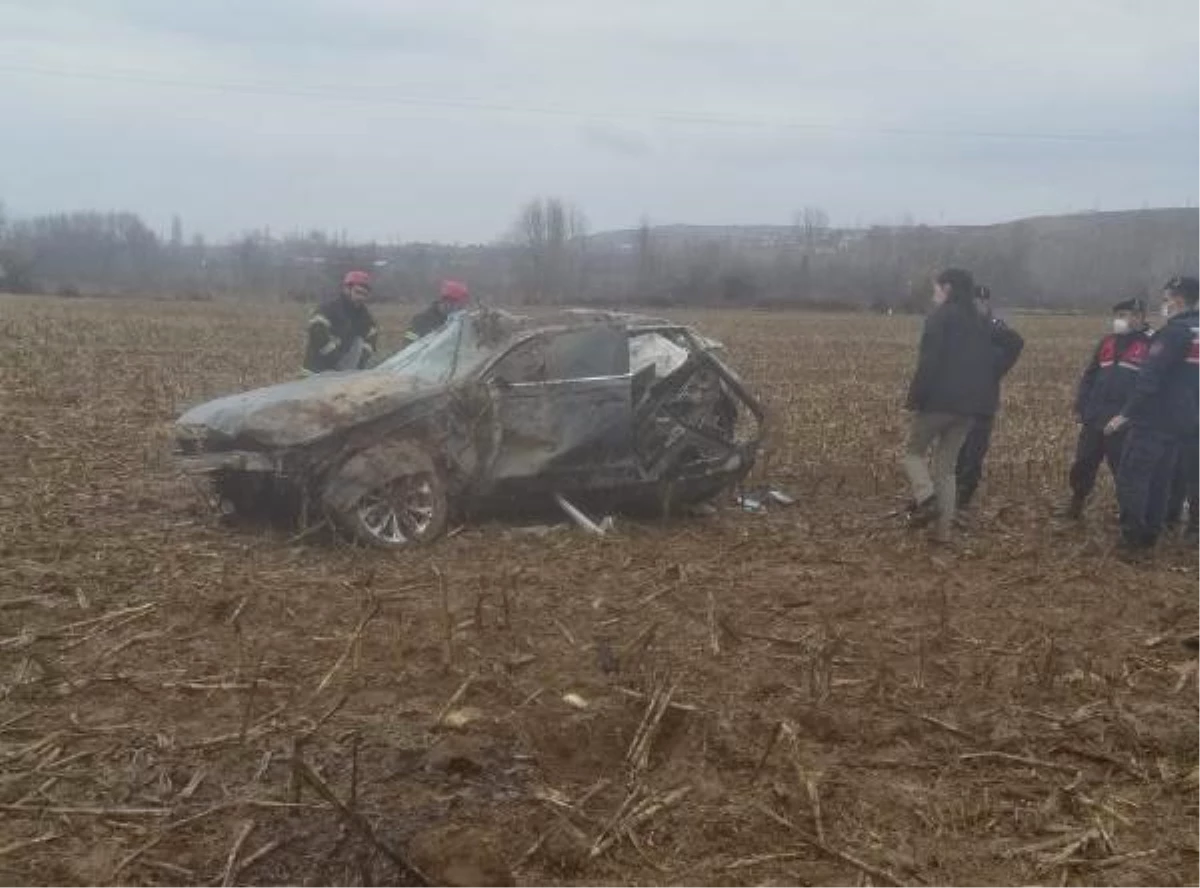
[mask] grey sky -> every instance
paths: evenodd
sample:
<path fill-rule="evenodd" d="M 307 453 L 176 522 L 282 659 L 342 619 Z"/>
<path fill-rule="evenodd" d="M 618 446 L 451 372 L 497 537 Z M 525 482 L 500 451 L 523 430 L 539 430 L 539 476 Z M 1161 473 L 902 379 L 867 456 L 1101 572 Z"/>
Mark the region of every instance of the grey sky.
<path fill-rule="evenodd" d="M 792 0 L 540 0 L 0 0 L 1 199 L 15 215 L 74 208 L 131 208 L 161 228 L 178 211 L 187 229 L 218 237 L 265 224 L 278 231 L 317 227 L 380 239 L 488 241 L 507 228 L 521 202 L 540 193 L 577 201 L 597 229 L 632 226 L 644 214 L 657 223 L 786 223 L 801 205 L 819 205 L 839 224 L 916 220 L 971 223 L 1058 212 L 1196 203 L 1198 188 L 1198 8 L 1195 0 L 907 0 Z"/>

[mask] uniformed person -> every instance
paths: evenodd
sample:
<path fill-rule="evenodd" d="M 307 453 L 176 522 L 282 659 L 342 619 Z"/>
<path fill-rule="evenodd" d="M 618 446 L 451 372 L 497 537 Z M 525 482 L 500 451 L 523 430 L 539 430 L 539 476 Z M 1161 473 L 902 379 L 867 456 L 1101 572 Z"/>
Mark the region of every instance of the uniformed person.
<path fill-rule="evenodd" d="M 1200 285 L 1195 277 L 1177 277 L 1168 282 L 1163 291 L 1163 314 L 1167 321 L 1153 336 L 1131 395 L 1121 412 L 1110 421 L 1105 429 L 1110 435 L 1130 427 L 1117 478 L 1117 495 L 1120 514 L 1122 556 L 1134 559 L 1146 556 L 1158 541 L 1168 508 L 1171 485 L 1181 444 L 1196 432 L 1200 421 L 1200 316 L 1197 311 Z"/>
<path fill-rule="evenodd" d="M 1112 330 L 1100 340 L 1078 384 L 1074 408 L 1075 417 L 1080 426 L 1075 455 L 1068 478 L 1072 496 L 1064 511 L 1065 517 L 1075 520 L 1081 518 L 1087 500 L 1093 490 L 1100 465 L 1106 461 L 1114 477 L 1118 474 L 1121 455 L 1128 432 L 1127 427 L 1106 435 L 1105 427 L 1121 410 L 1129 399 L 1149 349 L 1150 335 L 1146 321 L 1144 303 L 1139 299 L 1129 299 L 1114 304 L 1112 311 Z"/>
<path fill-rule="evenodd" d="M 371 282 L 368 272 L 350 271 L 344 276 L 339 296 L 320 306 L 309 319 L 307 330 L 307 345 L 304 366 L 304 375 L 339 370 L 356 370 L 367 367 L 376 349 L 378 331 L 374 318 L 365 303 L 370 298 Z"/>
<path fill-rule="evenodd" d="M 469 289 L 465 283 L 455 280 L 446 280 L 441 283 L 439 298 L 413 318 L 404 335 L 406 345 L 417 341 L 441 328 L 451 314 L 465 308 L 470 298 Z"/>

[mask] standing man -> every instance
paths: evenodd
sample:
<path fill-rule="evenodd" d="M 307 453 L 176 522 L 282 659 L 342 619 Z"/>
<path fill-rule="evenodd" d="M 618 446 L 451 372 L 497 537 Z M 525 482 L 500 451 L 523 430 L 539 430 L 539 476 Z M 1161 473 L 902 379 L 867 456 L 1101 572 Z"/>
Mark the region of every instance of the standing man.
<path fill-rule="evenodd" d="M 934 542 L 949 543 L 956 506 L 956 467 L 959 452 L 975 418 L 994 414 L 998 393 L 989 325 L 974 304 L 974 281 L 969 271 L 953 268 L 942 271 L 935 280 L 933 299 L 935 307 L 925 322 L 920 343 L 918 364 L 910 386 L 906 407 L 913 412 L 903 465 L 912 487 L 913 499 L 909 515 L 910 526 L 917 527 L 935 523 Z"/>
<path fill-rule="evenodd" d="M 439 298 L 413 318 L 404 335 L 406 346 L 438 330 L 454 312 L 465 308 L 470 298 L 469 289 L 465 283 L 455 280 L 444 280 L 441 284 Z"/>
<path fill-rule="evenodd" d="M 1150 338 L 1146 322 L 1144 302 L 1135 298 L 1116 303 L 1113 307 L 1112 331 L 1101 340 L 1079 382 L 1074 408 L 1075 417 L 1080 426 L 1075 458 L 1068 474 L 1072 497 L 1064 512 L 1066 518 L 1077 520 L 1082 517 L 1085 504 L 1093 489 L 1101 462 L 1106 462 L 1115 479 L 1118 475 L 1121 456 L 1128 430 L 1123 428 L 1106 435 L 1105 428 L 1127 403 L 1149 350 Z"/>
<path fill-rule="evenodd" d="M 957 509 L 962 513 L 968 508 L 981 479 L 984 461 L 989 449 L 995 416 L 982 416 L 976 418 L 959 453 L 956 467 Z M 997 407 L 1001 382 L 1018 360 L 1024 346 L 1023 338 L 992 312 L 990 288 L 981 284 L 975 288 L 975 306 L 987 322 L 993 350 Z"/>
<path fill-rule="evenodd" d="M 357 370 L 367 366 L 375 350 L 378 330 L 374 319 L 366 305 L 371 293 L 371 282 L 369 274 L 363 271 L 350 271 L 344 276 L 339 296 L 320 306 L 310 318 L 307 329 L 307 346 L 304 364 L 304 375 L 339 370 Z"/>
<path fill-rule="evenodd" d="M 1130 426 L 1117 478 L 1117 490 L 1121 531 L 1120 547 L 1125 558 L 1139 559 L 1148 555 L 1157 542 L 1167 512 L 1170 490 L 1181 442 L 1196 434 L 1200 421 L 1200 373 L 1200 316 L 1196 310 L 1200 295 L 1200 283 L 1193 277 L 1172 278 L 1163 289 L 1163 314 L 1167 322 L 1152 336 L 1146 359 L 1123 410 L 1109 422 L 1105 430 L 1112 435 Z"/>

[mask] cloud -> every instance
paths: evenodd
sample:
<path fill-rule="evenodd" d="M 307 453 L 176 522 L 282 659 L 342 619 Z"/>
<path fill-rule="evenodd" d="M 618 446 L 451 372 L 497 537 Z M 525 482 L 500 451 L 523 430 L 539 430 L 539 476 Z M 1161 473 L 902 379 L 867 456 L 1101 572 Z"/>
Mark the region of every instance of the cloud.
<path fill-rule="evenodd" d="M 1135 206 L 1197 200 L 1197 7 L 1193 2 L 1100 0 L 964 4 L 950 0 L 912 0 L 901 14 L 872 0 L 849 0 L 824 6 L 751 0 L 578 3 L 546 0 L 391 2 L 387 0 L 210 0 L 202 5 L 134 0 L 19 0 L 0 5 L 0 113 L 6 121 L 6 164 L 0 168 L 0 195 L 16 213 L 83 206 L 123 206 L 164 225 L 171 212 L 215 236 L 255 226 L 337 228 L 362 236 L 480 240 L 497 234 L 528 196 L 557 192 L 582 204 L 596 227 L 631 225 L 643 212 L 662 222 L 787 221 L 796 206 L 819 202 L 838 220 L 894 218 L 907 210 L 920 218 L 971 221 L 1092 207 Z"/>
<path fill-rule="evenodd" d="M 582 141 L 586 144 L 599 147 L 624 157 L 645 158 L 652 154 L 654 150 L 650 140 L 641 133 L 626 128 L 596 123 L 581 126 L 580 133 Z"/>

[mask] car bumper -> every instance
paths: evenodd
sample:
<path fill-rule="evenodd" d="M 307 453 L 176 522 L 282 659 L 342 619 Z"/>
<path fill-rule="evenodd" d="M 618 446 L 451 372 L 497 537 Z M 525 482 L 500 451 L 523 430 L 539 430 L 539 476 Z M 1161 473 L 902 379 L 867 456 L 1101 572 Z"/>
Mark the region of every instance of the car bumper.
<path fill-rule="evenodd" d="M 277 460 L 268 454 L 252 451 L 222 451 L 222 452 L 180 455 L 176 455 L 176 463 L 185 473 L 198 475 L 224 471 L 277 474 L 281 468 Z"/>

